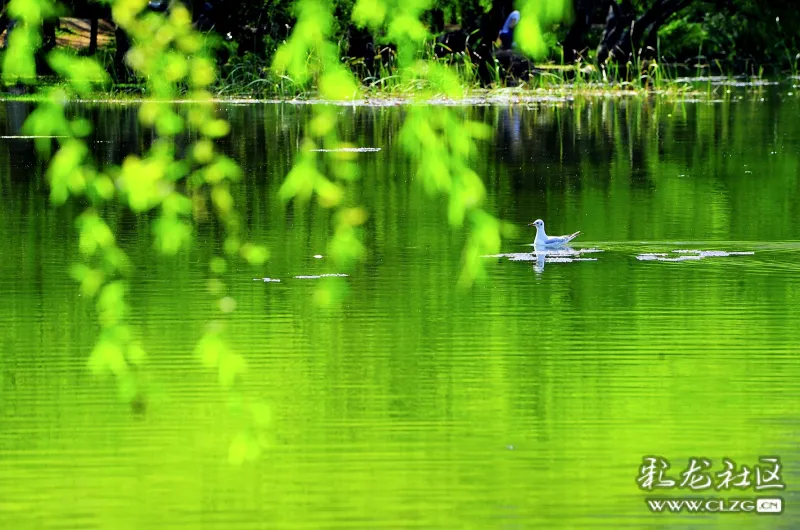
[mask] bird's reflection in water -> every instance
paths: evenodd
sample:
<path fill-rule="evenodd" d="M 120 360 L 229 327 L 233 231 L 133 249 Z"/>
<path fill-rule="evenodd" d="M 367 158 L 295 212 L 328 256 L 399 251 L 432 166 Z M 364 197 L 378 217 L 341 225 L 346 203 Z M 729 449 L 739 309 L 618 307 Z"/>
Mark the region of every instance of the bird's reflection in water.
<path fill-rule="evenodd" d="M 485 258 L 506 258 L 510 261 L 522 261 L 533 262 L 533 268 L 536 273 L 543 273 L 547 263 L 569 263 L 581 261 L 597 261 L 597 258 L 583 257 L 583 254 L 603 252 L 597 248 L 574 249 L 571 247 L 563 247 L 558 249 L 540 249 L 534 248 L 533 252 L 517 253 L 510 253 L 482 256 Z"/>
<path fill-rule="evenodd" d="M 535 248 L 533 254 L 536 258 L 533 268 L 536 273 L 544 273 L 545 263 L 570 263 L 578 261 L 597 261 L 597 258 L 588 258 L 582 257 L 582 253 L 593 252 L 601 252 L 597 249 L 582 249 L 576 250 L 569 246 L 565 246 L 556 250 L 540 249 Z"/>
<path fill-rule="evenodd" d="M 547 251 L 533 251 L 536 256 L 536 260 L 533 266 L 535 272 L 540 273 L 544 271 L 546 260 Z"/>

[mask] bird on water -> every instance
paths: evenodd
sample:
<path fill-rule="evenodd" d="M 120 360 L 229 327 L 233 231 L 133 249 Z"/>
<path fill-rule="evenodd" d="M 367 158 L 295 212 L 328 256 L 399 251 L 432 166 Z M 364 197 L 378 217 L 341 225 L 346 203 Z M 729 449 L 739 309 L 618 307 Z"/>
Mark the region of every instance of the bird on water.
<path fill-rule="evenodd" d="M 527 226 L 536 226 L 536 236 L 534 240 L 534 248 L 539 249 L 553 249 L 562 247 L 577 237 L 581 233 L 579 231 L 569 235 L 559 236 L 549 236 L 546 234 L 543 220 L 538 219 Z"/>

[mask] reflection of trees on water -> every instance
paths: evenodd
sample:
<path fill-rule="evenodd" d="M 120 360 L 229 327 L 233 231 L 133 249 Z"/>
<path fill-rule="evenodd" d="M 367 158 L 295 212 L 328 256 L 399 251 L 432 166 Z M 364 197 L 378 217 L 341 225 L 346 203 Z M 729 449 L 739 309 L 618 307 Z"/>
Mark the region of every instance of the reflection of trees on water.
<path fill-rule="evenodd" d="M 96 162 L 100 165 L 119 164 L 128 153 L 142 153 L 152 142 L 152 133 L 143 132 L 138 120 L 138 105 L 109 104 L 73 105 L 66 110 L 69 117 L 79 115 L 88 119 L 93 123 L 94 130 L 88 139 L 89 147 Z M 34 110 L 34 102 L 8 101 L 0 104 L 0 136 L 25 136 L 22 127 L 30 112 Z M 8 157 L 9 163 L 16 168 L 33 168 L 44 169 L 37 162 L 39 158 L 35 150 L 33 141 L 22 138 L 3 138 L 4 149 L 0 149 L 0 157 Z M 11 174 L 23 179 L 32 177 L 30 172 L 11 171 Z M 54 145 L 57 140 L 53 139 Z"/>
<path fill-rule="evenodd" d="M 764 155 L 769 147 L 751 139 L 772 138 L 777 145 L 782 134 L 797 134 L 799 127 L 781 115 L 776 105 L 739 103 L 734 113 L 729 105 L 702 103 L 657 102 L 653 99 L 617 99 L 553 106 L 507 107 L 488 109 L 496 128 L 496 161 L 507 171 L 515 189 L 556 190 L 584 185 L 589 179 L 593 186 L 610 186 L 612 179 L 626 178 L 632 188 L 649 189 L 672 165 L 676 174 L 689 174 L 693 169 L 676 162 L 689 160 L 704 168 L 701 175 L 706 177 L 737 170 L 745 164 L 744 158 L 751 155 Z"/>
<path fill-rule="evenodd" d="M 20 101 L 9 101 L 3 106 L 6 113 L 7 130 L 3 135 L 20 135 L 21 133 L 22 126 L 29 113 L 34 107 L 31 103 Z"/>
<path fill-rule="evenodd" d="M 689 188 L 714 183 L 722 197 L 731 192 L 726 178 L 752 179 L 754 174 L 796 176 L 797 153 L 784 146 L 800 135 L 800 125 L 791 119 L 792 113 L 771 101 L 738 101 L 734 103 L 692 103 L 666 102 L 651 98 L 612 99 L 484 107 L 457 107 L 452 111 L 492 124 L 495 138 L 483 144 L 487 154 L 474 162 L 474 168 L 486 181 L 490 199 L 502 195 L 590 189 L 611 193 L 622 188 L 647 194 L 669 181 L 676 199 Z M 267 181 L 271 200 L 299 148 L 312 108 L 307 105 L 226 105 L 219 109 L 234 125 L 230 136 L 220 141 L 222 149 L 243 164 L 245 202 L 249 191 Z M 382 152 L 359 155 L 362 179 L 352 185 L 355 191 L 369 195 L 382 205 L 417 195 L 410 163 L 394 143 L 406 112 L 403 106 L 393 107 L 340 107 L 340 138 L 348 138 L 355 146 L 380 147 Z M 143 153 L 153 141 L 150 131 L 143 133 L 138 120 L 136 104 L 73 104 L 67 112 L 87 117 L 95 127 L 89 143 L 98 164 L 120 163 L 128 153 Z M 31 141 L 5 140 L 0 159 L 12 178 L 25 179 L 41 171 Z M 0 106 L 0 133 L 17 136 L 32 104 L 25 102 L 6 102 Z M 773 185 L 776 197 L 785 188 L 767 180 L 765 191 Z M 26 171 L 10 170 L 12 166 Z"/>
<path fill-rule="evenodd" d="M 496 140 L 498 147 L 505 146 L 509 153 L 514 158 L 518 158 L 523 154 L 522 113 L 525 111 L 521 108 L 512 106 L 507 106 L 500 109 L 498 124 L 498 132 Z"/>
<path fill-rule="evenodd" d="M 498 156 L 507 168 L 516 189 L 555 190 L 578 186 L 584 183 L 584 177 L 591 178 L 594 185 L 607 185 L 611 177 L 610 168 L 614 161 L 626 160 L 632 169 L 629 176 L 632 186 L 650 186 L 650 176 L 643 169 L 653 149 L 649 132 L 649 121 L 652 116 L 652 107 L 646 103 L 633 106 L 627 100 L 610 100 L 588 105 L 568 104 L 534 106 L 526 108 L 499 109 L 497 148 Z"/>
<path fill-rule="evenodd" d="M 0 166 L 5 178 L 12 179 L 28 178 L 36 165 L 36 158 L 32 141 L 13 138 L 2 138 L 1 142 L 3 147 L 0 151 Z M 22 134 L 21 129 L 25 120 L 34 107 L 32 103 L 20 101 L 10 101 L 0 104 L 0 136 L 18 136 Z"/>
<path fill-rule="evenodd" d="M 612 234 L 611 239 L 659 238 L 689 226 L 707 238 L 753 240 L 766 233 L 776 239 L 795 239 L 800 205 L 800 130 L 795 103 L 773 108 L 770 103 L 684 104 L 630 99 L 532 106 L 457 108 L 453 110 L 493 125 L 495 137 L 484 144 L 485 156 L 476 157 L 473 168 L 487 183 L 487 207 L 498 216 L 520 225 L 540 216 L 563 230 L 586 230 L 589 242 Z M 402 108 L 340 108 L 340 137 L 350 139 L 354 145 L 381 148 L 381 152 L 358 154 L 360 179 L 345 186 L 371 212 L 364 239 L 370 253 L 369 268 L 418 252 L 430 254 L 431 260 L 409 260 L 408 278 L 425 278 L 430 288 L 456 271 L 463 247 L 463 235 L 448 228 L 444 202 L 430 199 L 414 177 L 411 164 L 395 141 L 406 111 Z M 308 105 L 277 105 L 224 105 L 219 109 L 233 124 L 230 136 L 220 141 L 221 148 L 243 165 L 242 183 L 234 189 L 249 232 L 263 234 L 273 253 L 269 266 L 297 273 L 297 257 L 324 254 L 331 227 L 330 216 L 315 204 L 283 206 L 277 192 L 298 150 L 312 109 Z M 142 153 L 153 140 L 140 131 L 136 105 L 94 105 L 70 108 L 91 119 L 96 127 L 89 144 L 98 163 L 120 162 L 129 153 Z M 0 195 L 9 196 L 14 207 L 36 216 L 47 209 L 47 187 L 31 141 L 5 140 L 0 145 Z M 0 129 L 3 135 L 17 134 L 21 119 L 31 109 L 29 103 L 0 103 Z M 119 240 L 136 241 L 148 253 L 152 240 L 131 235 L 136 229 L 148 234 L 146 217 L 122 219 L 117 227 Z M 73 238 L 72 225 L 54 213 L 52 229 L 60 239 Z M 504 248 L 515 251 L 534 238 L 524 230 Z M 10 225 L 12 208 L 0 209 L 0 229 Z M 445 311 L 452 300 L 436 299 L 431 310 Z M 214 227 L 210 222 L 197 228 L 200 240 Z M 571 296 L 581 300 L 588 286 L 579 284 Z M 619 292 L 619 303 L 634 303 L 628 292 Z"/>

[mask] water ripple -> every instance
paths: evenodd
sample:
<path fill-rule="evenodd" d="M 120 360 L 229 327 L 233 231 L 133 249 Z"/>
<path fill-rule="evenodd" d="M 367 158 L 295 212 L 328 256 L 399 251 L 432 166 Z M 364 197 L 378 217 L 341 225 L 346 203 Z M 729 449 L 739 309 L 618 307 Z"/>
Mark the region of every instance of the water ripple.
<path fill-rule="evenodd" d="M 642 261 L 661 261 L 666 262 L 695 261 L 710 258 L 720 257 L 741 256 L 754 255 L 754 251 L 734 251 L 732 252 L 722 251 L 678 249 L 671 252 L 680 255 L 673 257 L 668 253 L 645 253 L 637 255 L 636 259 Z"/>

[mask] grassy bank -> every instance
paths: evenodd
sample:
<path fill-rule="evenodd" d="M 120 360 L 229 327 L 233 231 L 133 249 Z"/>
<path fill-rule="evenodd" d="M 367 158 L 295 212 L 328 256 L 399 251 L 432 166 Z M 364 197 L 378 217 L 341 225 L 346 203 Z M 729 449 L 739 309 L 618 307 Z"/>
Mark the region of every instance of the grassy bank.
<path fill-rule="evenodd" d="M 719 64 L 693 68 L 680 65 L 649 63 L 645 65 L 631 65 L 625 70 L 612 64 L 605 68 L 587 64 L 566 65 L 550 64 L 536 64 L 525 78 L 506 77 L 498 67 L 496 77 L 488 86 L 479 79 L 476 67 L 462 57 L 461 61 L 430 59 L 434 63 L 447 66 L 456 73 L 460 83 L 460 98 L 441 96 L 425 79 L 399 75 L 385 68 L 379 75 L 361 75 L 360 93 L 343 104 L 391 105 L 400 104 L 416 99 L 421 93 L 430 103 L 498 104 L 561 100 L 579 97 L 619 97 L 650 96 L 676 99 L 699 98 L 710 100 L 743 97 L 739 88 L 756 95 L 767 86 L 778 85 L 786 89 L 781 91 L 790 96 L 800 95 L 800 76 L 795 72 L 785 72 L 767 76 L 761 68 L 756 75 L 725 74 L 725 67 Z M 313 82 L 302 85 L 294 82 L 290 77 L 274 73 L 265 62 L 246 58 L 233 65 L 227 64 L 221 68 L 220 77 L 209 89 L 216 101 L 317 101 L 318 95 Z M 137 102 L 146 97 L 146 83 L 136 81 L 120 82 L 112 75 L 112 82 L 101 92 L 94 93 L 84 101 Z M 5 86 L 0 93 L 0 99 L 40 101 L 39 88 L 58 86 L 63 82 L 55 76 L 39 76 L 36 86 Z M 109 71 L 113 70 L 113 49 L 102 49 L 97 58 Z"/>
<path fill-rule="evenodd" d="M 455 98 L 432 92 L 424 81 L 397 82 L 382 84 L 364 84 L 360 93 L 351 99 L 334 102 L 339 104 L 380 106 L 401 105 L 417 100 L 424 93 L 423 100 L 430 104 L 459 104 L 474 105 L 497 104 L 517 104 L 566 101 L 577 98 L 601 98 L 652 97 L 676 100 L 694 99 L 711 100 L 758 99 L 768 90 L 776 89 L 785 97 L 800 97 L 800 78 L 795 76 L 771 79 L 745 76 L 685 76 L 651 82 L 606 81 L 583 75 L 569 78 L 557 73 L 548 73 L 513 86 L 495 86 L 486 88 L 475 85 L 464 84 L 461 97 Z M 213 101 L 234 103 L 269 102 L 320 103 L 317 91 L 311 90 L 269 89 L 265 81 L 251 87 L 218 83 L 212 92 Z M 145 101 L 145 88 L 143 84 L 128 83 L 109 85 L 107 89 L 75 101 L 94 102 L 136 103 Z M 42 101 L 42 88 L 59 86 L 60 80 L 50 77 L 42 77 L 38 87 L 26 87 L 24 93 L 14 89 L 0 92 L 0 99 L 20 101 Z M 171 100 L 180 103 L 193 101 L 187 93 L 186 99 Z"/>
<path fill-rule="evenodd" d="M 479 78 L 477 67 L 466 54 L 446 59 L 437 59 L 431 54 L 427 61 L 447 66 L 458 75 L 466 97 L 487 92 L 498 94 L 510 92 L 568 95 L 618 95 L 652 93 L 678 96 L 688 94 L 722 97 L 729 86 L 762 86 L 798 76 L 797 70 L 781 71 L 773 68 L 759 67 L 748 74 L 735 71 L 720 63 L 701 65 L 692 67 L 681 64 L 660 64 L 652 61 L 639 64 L 618 65 L 611 63 L 601 68 L 592 64 L 565 65 L 552 63 L 535 64 L 525 76 L 515 77 L 504 72 L 498 63 L 489 84 Z M 278 75 L 271 71 L 268 63 L 249 57 L 243 57 L 222 66 L 220 78 L 214 87 L 218 95 L 225 97 L 272 98 L 286 99 L 314 97 L 314 92 L 286 76 Z M 355 64 L 352 69 L 361 80 L 363 93 L 367 97 L 409 98 L 430 88 L 424 79 L 410 79 L 391 69 L 381 68 L 376 75 L 363 74 Z"/>

